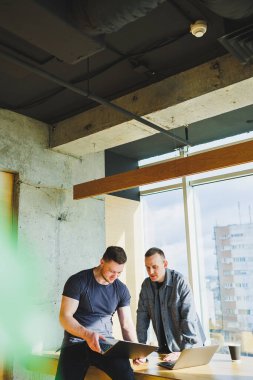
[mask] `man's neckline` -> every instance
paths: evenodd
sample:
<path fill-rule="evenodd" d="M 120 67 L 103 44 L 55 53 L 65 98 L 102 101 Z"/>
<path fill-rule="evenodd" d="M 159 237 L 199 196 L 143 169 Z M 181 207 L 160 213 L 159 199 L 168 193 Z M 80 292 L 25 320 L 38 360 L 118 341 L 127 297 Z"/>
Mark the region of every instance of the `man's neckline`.
<path fill-rule="evenodd" d="M 106 286 L 113 285 L 107 281 L 103 276 L 100 271 L 100 266 L 96 267 L 95 266 L 92 270 L 92 272 L 94 279 L 99 285 L 104 286 Z M 98 279 L 100 278 L 103 282 L 100 282 Z"/>

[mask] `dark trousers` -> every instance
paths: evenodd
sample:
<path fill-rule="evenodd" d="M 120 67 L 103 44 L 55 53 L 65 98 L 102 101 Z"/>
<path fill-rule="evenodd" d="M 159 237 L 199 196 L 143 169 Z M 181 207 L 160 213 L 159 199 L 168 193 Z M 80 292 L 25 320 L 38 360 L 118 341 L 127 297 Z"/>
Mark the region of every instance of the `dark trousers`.
<path fill-rule="evenodd" d="M 113 380 L 134 380 L 134 376 L 133 371 L 130 365 L 129 359 L 117 358 L 112 358 L 106 357 L 98 353 L 91 350 L 88 346 L 86 342 L 82 342 L 68 347 L 62 348 L 60 356 L 56 375 L 55 380 L 83 380 L 90 365 L 94 366 L 105 372 Z"/>

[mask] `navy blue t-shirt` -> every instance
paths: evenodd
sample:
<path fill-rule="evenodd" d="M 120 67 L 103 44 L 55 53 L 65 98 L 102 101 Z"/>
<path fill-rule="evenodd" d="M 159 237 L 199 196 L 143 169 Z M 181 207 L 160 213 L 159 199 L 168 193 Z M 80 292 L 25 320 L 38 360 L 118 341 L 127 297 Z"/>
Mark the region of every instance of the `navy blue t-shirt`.
<path fill-rule="evenodd" d="M 116 279 L 112 284 L 104 285 L 99 284 L 96 280 L 93 273 L 93 269 L 88 269 L 73 275 L 68 279 L 64 287 L 63 294 L 64 296 L 78 300 L 79 302 L 78 308 L 73 316 L 81 325 L 106 337 L 112 337 L 112 317 L 116 310 L 121 307 L 128 306 L 130 303 L 130 294 L 127 287 L 120 280 Z M 82 339 L 75 337 L 66 331 L 65 330 L 64 337 L 63 346 L 82 341 Z"/>

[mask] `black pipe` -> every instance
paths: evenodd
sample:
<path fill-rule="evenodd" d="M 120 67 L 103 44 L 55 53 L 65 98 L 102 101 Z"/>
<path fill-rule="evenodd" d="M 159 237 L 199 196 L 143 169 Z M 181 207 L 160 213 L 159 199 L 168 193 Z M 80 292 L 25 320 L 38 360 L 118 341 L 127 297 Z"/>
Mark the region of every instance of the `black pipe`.
<path fill-rule="evenodd" d="M 192 145 L 179 137 L 175 136 L 172 132 L 168 131 L 145 119 L 105 99 L 94 94 L 90 93 L 62 80 L 54 75 L 48 73 L 40 69 L 33 65 L 1 51 L 0 52 L 0 57 L 1 57 L 30 71 L 36 74 L 41 77 L 53 82 L 78 94 L 89 98 L 102 105 L 107 106 L 124 115 L 129 119 L 133 119 L 158 131 L 163 133 L 168 136 L 172 139 L 185 145 Z"/>

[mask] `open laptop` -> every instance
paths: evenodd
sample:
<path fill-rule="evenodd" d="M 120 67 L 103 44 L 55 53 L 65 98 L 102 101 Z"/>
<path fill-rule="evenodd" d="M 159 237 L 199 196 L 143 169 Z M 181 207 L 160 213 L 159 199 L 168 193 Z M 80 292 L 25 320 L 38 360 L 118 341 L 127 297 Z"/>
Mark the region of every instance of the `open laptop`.
<path fill-rule="evenodd" d="M 208 346 L 194 347 L 186 349 L 183 350 L 180 355 L 178 359 L 174 362 L 167 362 L 165 361 L 157 363 L 158 365 L 163 367 L 167 369 L 173 370 L 191 367 L 200 366 L 209 363 L 215 353 L 218 349 L 220 345 L 210 345 Z"/>
<path fill-rule="evenodd" d="M 102 355 L 110 357 L 127 358 L 135 359 L 133 358 L 143 358 L 147 356 L 159 348 L 156 346 L 149 345 L 127 341 L 113 339 L 111 338 L 107 338 L 106 341 L 99 340 Z"/>

